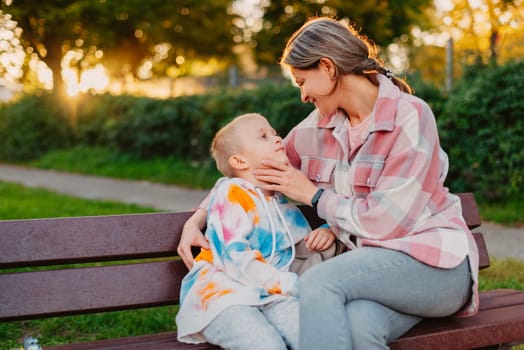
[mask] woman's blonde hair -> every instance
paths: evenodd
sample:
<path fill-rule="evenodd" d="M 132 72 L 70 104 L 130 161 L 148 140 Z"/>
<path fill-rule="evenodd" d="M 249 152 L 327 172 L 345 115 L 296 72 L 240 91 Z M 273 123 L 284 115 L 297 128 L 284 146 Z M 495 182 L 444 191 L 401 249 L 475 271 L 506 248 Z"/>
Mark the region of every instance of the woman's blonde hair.
<path fill-rule="evenodd" d="M 238 140 L 238 136 L 242 131 L 242 126 L 244 121 L 254 118 L 266 118 L 259 113 L 248 113 L 237 116 L 220 129 L 215 135 L 210 148 L 211 155 L 214 159 L 218 170 L 226 177 L 234 177 L 234 171 L 229 162 L 229 158 L 233 155 L 241 151 L 242 146 Z"/>
<path fill-rule="evenodd" d="M 305 70 L 317 68 L 321 58 L 328 58 L 334 62 L 337 75 L 355 74 L 365 76 L 377 86 L 376 73 L 384 74 L 389 78 L 403 91 L 411 93 L 411 88 L 406 82 L 394 76 L 378 57 L 378 50 L 375 44 L 362 35 L 351 25 L 346 25 L 341 22 L 329 17 L 314 17 L 309 20 L 291 36 L 285 47 L 280 63 L 283 67 L 292 67 Z"/>

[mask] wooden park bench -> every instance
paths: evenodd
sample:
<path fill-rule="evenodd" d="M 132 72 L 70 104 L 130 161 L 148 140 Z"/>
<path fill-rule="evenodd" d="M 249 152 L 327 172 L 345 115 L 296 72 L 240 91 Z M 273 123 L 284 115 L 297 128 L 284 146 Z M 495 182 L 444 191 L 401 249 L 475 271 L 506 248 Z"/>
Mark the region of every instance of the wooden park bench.
<path fill-rule="evenodd" d="M 183 225 L 192 212 L 123 215 L 0 221 L 0 322 L 6 322 L 60 316 L 178 304 L 180 282 L 187 271 L 181 260 L 175 255 Z M 480 312 L 472 318 L 446 318 L 426 319 L 398 340 L 390 344 L 392 349 L 461 349 L 497 347 L 508 344 L 524 342 L 524 292 L 504 289 L 482 292 L 480 298 Z M 165 333 L 47 347 L 44 343 L 43 349 L 214 349 L 210 344 L 190 345 L 177 343 L 175 331 Z M 461 194 L 464 216 L 471 229 L 481 225 L 473 194 Z M 481 268 L 486 268 L 490 265 L 487 249 L 481 234 L 476 232 Z M 19 272 L 14 268 L 54 266 L 53 270 L 34 269 L 28 272 Z M 304 206 L 306 216 L 312 217 L 312 210 Z M 312 218 L 312 227 L 316 227 L 320 220 Z M 72 264 L 100 263 L 84 267 Z"/>

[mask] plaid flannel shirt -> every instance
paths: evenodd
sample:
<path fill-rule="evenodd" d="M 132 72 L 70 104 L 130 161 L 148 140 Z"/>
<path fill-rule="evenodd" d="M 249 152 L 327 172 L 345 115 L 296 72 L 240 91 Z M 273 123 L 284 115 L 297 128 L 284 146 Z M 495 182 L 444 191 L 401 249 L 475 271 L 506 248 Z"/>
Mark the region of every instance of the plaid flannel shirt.
<path fill-rule="evenodd" d="M 325 219 L 341 241 L 352 246 L 351 236 L 356 239 L 358 246 L 377 246 L 401 251 L 429 265 L 441 268 L 453 268 L 468 256 L 474 282 L 472 299 L 457 315 L 466 316 L 474 314 L 478 311 L 478 251 L 473 237 L 462 216 L 460 199 L 449 192 L 444 183 L 448 170 L 448 157 L 440 146 L 435 118 L 428 104 L 415 96 L 401 92 L 386 76 L 379 75 L 380 86 L 377 100 L 372 113 L 369 129 L 363 135 L 363 143 L 354 149 L 349 149 L 349 121 L 342 113 L 321 117 L 316 109 L 291 131 L 285 139 L 289 161 L 319 186 L 326 189 L 318 204 L 318 215 Z"/>

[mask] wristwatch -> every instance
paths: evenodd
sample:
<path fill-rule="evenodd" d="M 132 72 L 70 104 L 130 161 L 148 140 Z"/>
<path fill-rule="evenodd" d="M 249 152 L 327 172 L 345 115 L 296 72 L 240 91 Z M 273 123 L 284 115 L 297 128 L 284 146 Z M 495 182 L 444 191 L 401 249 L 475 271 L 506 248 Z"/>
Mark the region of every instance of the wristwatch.
<path fill-rule="evenodd" d="M 316 211 L 317 209 L 318 202 L 320 198 L 324 191 L 324 189 L 318 189 L 316 193 L 314 195 L 311 200 L 311 201 L 312 206 Z"/>

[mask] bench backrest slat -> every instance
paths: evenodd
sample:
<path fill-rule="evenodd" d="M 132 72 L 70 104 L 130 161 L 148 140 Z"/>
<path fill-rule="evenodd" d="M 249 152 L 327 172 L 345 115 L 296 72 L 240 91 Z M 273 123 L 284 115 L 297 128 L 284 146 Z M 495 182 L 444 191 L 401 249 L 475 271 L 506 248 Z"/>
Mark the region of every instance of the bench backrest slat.
<path fill-rule="evenodd" d="M 182 227 L 191 212 L 182 212 L 178 213 L 162 213 L 63 218 L 0 221 L 0 268 L 13 267 L 38 266 L 100 261 L 105 261 L 151 257 L 171 256 L 175 255 Z"/>
<path fill-rule="evenodd" d="M 462 213 L 465 220 L 469 228 L 472 229 L 479 227 L 481 224 L 481 220 L 478 208 L 473 193 L 457 193 L 458 197 L 461 199 L 462 209 Z"/>
<path fill-rule="evenodd" d="M 455 194 L 460 198 L 462 207 L 462 213 L 467 225 L 471 229 L 478 228 L 481 224 L 481 220 L 476 202 L 473 193 L 459 193 Z M 326 222 L 321 219 L 319 219 L 312 207 L 301 205 L 299 207 L 302 211 L 310 223 L 312 227 L 318 227 L 320 224 Z"/>
<path fill-rule="evenodd" d="M 180 283 L 187 270 L 177 255 L 176 250 L 184 223 L 193 212 L 178 212 L 67 218 L 0 221 L 0 321 L 34 318 L 165 305 L 178 303 Z M 470 194 L 460 194 L 464 215 L 469 227 L 473 228 L 481 225 L 474 197 Z M 89 267 L 82 266 L 38 267 L 39 271 L 23 272 L 4 271 L 10 268 L 44 266 L 62 264 L 83 264 L 90 262 L 100 262 L 97 266 Z M 480 252 L 481 268 L 489 266 L 489 257 L 481 234 L 475 236 Z M 310 207 L 302 206 L 302 210 L 311 222 L 312 227 L 317 227 L 321 222 Z M 136 260 L 134 259 L 160 258 L 151 260 Z M 108 262 L 118 260 L 118 265 Z"/>
<path fill-rule="evenodd" d="M 76 314 L 103 311 L 110 311 L 134 308 L 177 304 L 181 280 L 187 271 L 181 260 L 146 263 L 70 269 L 51 270 L 10 274 L 0 274 L 0 320 L 4 321 Z"/>

